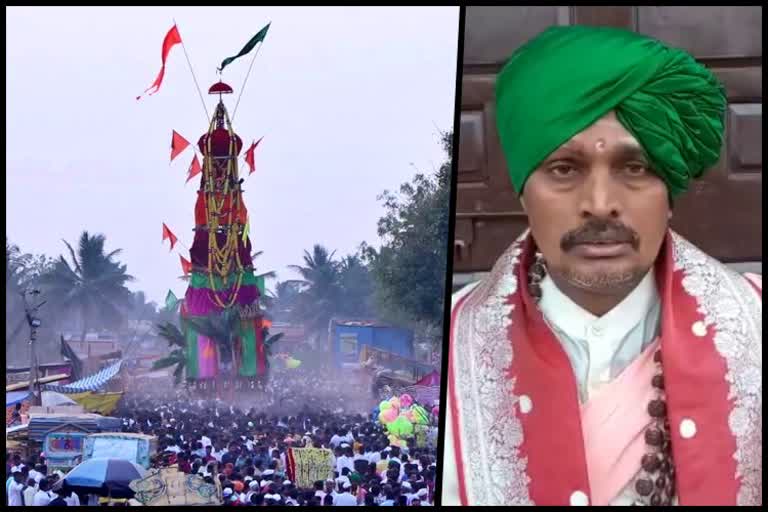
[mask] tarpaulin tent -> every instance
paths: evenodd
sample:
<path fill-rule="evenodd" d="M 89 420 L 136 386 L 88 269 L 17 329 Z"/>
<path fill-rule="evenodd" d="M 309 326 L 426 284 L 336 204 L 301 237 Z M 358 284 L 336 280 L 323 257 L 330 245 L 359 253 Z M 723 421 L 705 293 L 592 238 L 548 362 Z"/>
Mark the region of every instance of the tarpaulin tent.
<path fill-rule="evenodd" d="M 440 374 L 437 370 L 425 375 L 425 376 L 414 384 L 403 389 L 403 392 L 409 394 L 418 402 L 422 404 L 432 404 L 440 399 Z"/>
<path fill-rule="evenodd" d="M 113 378 L 118 374 L 121 368 L 122 361 L 118 361 L 94 374 L 64 386 L 48 385 L 44 386 L 44 389 L 63 393 L 80 393 L 88 391 L 95 391 L 102 388 Z"/>

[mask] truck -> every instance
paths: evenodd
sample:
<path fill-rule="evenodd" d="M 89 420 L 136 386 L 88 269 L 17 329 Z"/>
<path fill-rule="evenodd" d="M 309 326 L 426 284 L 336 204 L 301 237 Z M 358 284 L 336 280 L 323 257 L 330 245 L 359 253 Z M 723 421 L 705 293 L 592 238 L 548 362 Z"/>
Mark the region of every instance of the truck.
<path fill-rule="evenodd" d="M 329 327 L 329 339 L 332 361 L 338 368 L 347 370 L 355 374 L 357 383 L 370 383 L 371 394 L 378 399 L 386 398 L 415 383 L 421 378 L 435 370 L 434 366 L 414 359 L 414 333 L 407 329 L 370 322 L 356 321 L 339 321 L 331 320 Z"/>
<path fill-rule="evenodd" d="M 359 367 L 361 354 L 366 348 L 376 349 L 406 358 L 413 358 L 414 353 L 413 332 L 407 329 L 361 321 L 341 321 L 331 320 L 329 327 L 329 335 L 330 349 L 334 363 L 338 368 L 351 367 Z"/>
<path fill-rule="evenodd" d="M 114 432 L 106 432 L 102 433 L 90 434 L 85 437 L 83 453 L 83 461 L 95 458 L 113 458 L 129 460 L 149 470 L 150 464 L 150 457 L 156 452 L 158 444 L 158 437 L 143 434 Z"/>

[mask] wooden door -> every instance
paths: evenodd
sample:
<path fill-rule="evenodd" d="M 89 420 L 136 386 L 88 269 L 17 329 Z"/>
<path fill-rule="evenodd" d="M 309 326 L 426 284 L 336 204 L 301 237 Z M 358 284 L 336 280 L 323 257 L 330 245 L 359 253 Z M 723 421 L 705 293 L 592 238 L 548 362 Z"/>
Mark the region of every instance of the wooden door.
<path fill-rule="evenodd" d="M 614 26 L 634 30 L 687 50 L 714 72 L 727 88 L 728 101 L 726 136 L 721 161 L 703 180 L 694 181 L 688 193 L 677 200 L 672 227 L 710 255 L 724 262 L 762 262 L 762 123 L 762 7 L 663 7 L 641 6 L 600 7 L 539 6 L 477 7 L 466 7 L 466 12 L 458 171 L 454 273 L 486 272 L 505 248 L 525 229 L 527 221 L 509 179 L 495 127 L 494 84 L 496 75 L 509 55 L 519 46 L 549 26 L 575 24 Z"/>

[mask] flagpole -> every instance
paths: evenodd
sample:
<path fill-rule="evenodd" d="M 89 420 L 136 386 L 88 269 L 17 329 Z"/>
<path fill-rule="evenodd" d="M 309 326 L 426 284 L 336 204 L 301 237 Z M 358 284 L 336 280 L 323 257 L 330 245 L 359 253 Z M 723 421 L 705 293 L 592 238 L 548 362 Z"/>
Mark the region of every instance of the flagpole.
<path fill-rule="evenodd" d="M 183 50 L 194 82 L 196 87 L 204 109 L 208 123 L 210 123 L 210 117 L 207 110 L 203 96 L 195 75 L 182 37 L 181 39 L 180 37 Z M 175 19 L 173 19 L 175 25 L 178 27 Z"/>
<path fill-rule="evenodd" d="M 254 54 L 243 84 L 240 91 L 236 104 L 234 108 L 231 121 L 234 122 L 235 116 L 243 93 L 253 65 L 258 54 L 263 44 L 263 41 L 259 43 L 259 47 Z"/>

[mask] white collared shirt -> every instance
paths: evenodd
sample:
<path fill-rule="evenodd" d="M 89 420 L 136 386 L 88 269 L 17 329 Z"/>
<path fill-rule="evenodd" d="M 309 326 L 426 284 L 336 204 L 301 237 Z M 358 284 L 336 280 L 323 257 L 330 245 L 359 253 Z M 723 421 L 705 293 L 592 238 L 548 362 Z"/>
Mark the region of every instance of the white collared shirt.
<path fill-rule="evenodd" d="M 581 402 L 587 401 L 591 393 L 612 380 L 650 345 L 658 335 L 660 324 L 660 299 L 655 282 L 653 269 L 651 269 L 633 291 L 611 310 L 599 318 L 579 306 L 558 289 L 548 274 L 541 282 L 542 295 L 539 306 L 546 321 L 560 342 L 570 361 L 578 384 Z"/>

